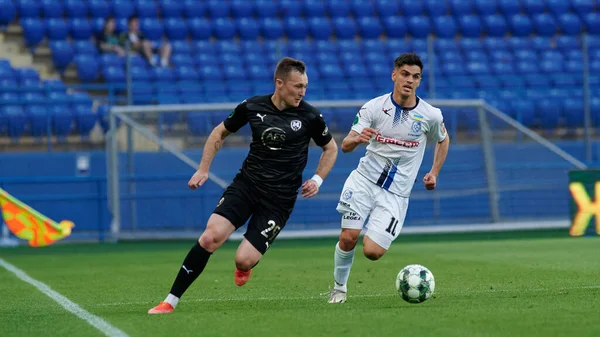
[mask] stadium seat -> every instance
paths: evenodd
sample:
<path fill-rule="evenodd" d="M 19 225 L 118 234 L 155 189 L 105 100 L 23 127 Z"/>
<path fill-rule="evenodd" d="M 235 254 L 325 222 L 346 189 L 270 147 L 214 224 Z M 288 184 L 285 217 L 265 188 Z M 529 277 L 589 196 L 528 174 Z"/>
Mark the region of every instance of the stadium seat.
<path fill-rule="evenodd" d="M 375 12 L 375 6 L 373 1 L 367 0 L 351 0 L 351 11 L 353 15 L 357 20 L 364 17 L 376 17 Z"/>
<path fill-rule="evenodd" d="M 123 83 L 125 80 L 125 75 L 124 70 L 122 67 L 118 66 L 108 65 L 109 66 L 104 66 L 102 69 L 102 75 L 106 82 L 111 83 Z"/>
<path fill-rule="evenodd" d="M 212 35 L 212 27 L 209 21 L 203 18 L 192 18 L 187 21 L 190 35 L 194 40 L 205 40 L 209 39 Z"/>
<path fill-rule="evenodd" d="M 160 12 L 163 18 L 180 18 L 183 13 L 183 1 L 173 0 L 160 0 L 158 3 L 160 10 Z"/>
<path fill-rule="evenodd" d="M 29 132 L 32 136 L 36 137 L 40 137 L 48 134 L 48 128 L 50 125 L 50 117 L 45 106 L 43 104 L 31 105 L 26 105 L 23 110 L 26 118 L 26 122 L 29 126 Z"/>
<path fill-rule="evenodd" d="M 263 18 L 268 17 L 272 18 L 277 16 L 277 3 L 271 0 L 255 0 L 254 2 L 253 0 L 254 12 L 259 18 Z"/>
<path fill-rule="evenodd" d="M 163 37 L 164 29 L 163 24 L 156 18 L 144 18 L 140 20 L 140 29 L 144 34 L 146 38 L 153 41 L 159 40 Z"/>
<path fill-rule="evenodd" d="M 213 21 L 213 34 L 216 39 L 223 40 L 229 40 L 234 38 L 236 33 L 235 24 L 231 18 L 227 17 L 219 17 Z"/>
<path fill-rule="evenodd" d="M 302 3 L 294 0 L 280 0 L 279 5 L 278 12 L 280 16 L 284 18 L 287 17 L 303 17 L 303 8 Z"/>
<path fill-rule="evenodd" d="M 558 0 L 545 0 L 546 4 L 548 8 L 548 9 L 552 14 L 557 15 L 569 12 L 571 5 L 570 6 L 570 1 Z"/>
<path fill-rule="evenodd" d="M 420 16 L 421 15 L 425 14 L 424 5 L 425 4 L 421 1 L 403 0 L 398 1 L 400 2 L 401 11 L 404 17 Z"/>
<path fill-rule="evenodd" d="M 46 20 L 47 31 L 47 35 L 50 40 L 66 40 L 68 36 L 68 28 L 66 22 L 61 18 L 51 18 Z"/>
<path fill-rule="evenodd" d="M 582 29 L 582 25 L 581 21 L 579 17 L 572 13 L 562 13 L 557 15 L 560 30 L 563 35 L 558 37 L 564 37 L 564 35 L 579 35 Z"/>
<path fill-rule="evenodd" d="M 86 18 L 74 18 L 69 20 L 68 25 L 69 30 L 71 38 L 75 40 L 89 40 L 92 34 L 92 28 L 89 22 Z"/>
<path fill-rule="evenodd" d="M 572 8 L 577 15 L 582 16 L 588 13 L 594 12 L 595 2 L 594 0 L 570 0 Z"/>
<path fill-rule="evenodd" d="M 170 40 L 186 40 L 188 32 L 188 27 L 185 22 L 178 18 L 167 18 L 169 19 L 163 20 L 166 37 Z"/>
<path fill-rule="evenodd" d="M 80 54 L 75 57 L 75 63 L 77 71 L 78 77 L 82 82 L 91 82 L 96 80 L 98 76 L 99 68 L 99 64 L 97 60 L 94 56 L 84 54 Z"/>
<path fill-rule="evenodd" d="M 398 17 L 399 15 L 400 4 L 395 0 L 376 0 L 375 5 L 378 16 L 383 19 L 390 17 Z"/>
<path fill-rule="evenodd" d="M 26 43 L 28 47 L 33 48 L 42 41 L 45 35 L 46 28 L 44 24 L 41 20 L 30 18 L 21 19 L 21 25 L 23 29 L 24 38 Z"/>
<path fill-rule="evenodd" d="M 484 29 L 488 37 L 502 37 L 506 35 L 507 29 L 507 24 L 504 16 L 496 14 L 490 15 L 483 16 L 483 23 Z"/>
<path fill-rule="evenodd" d="M 384 18 L 383 19 L 383 26 L 385 30 L 385 33 L 388 38 L 404 38 L 408 30 L 405 19 L 401 17 L 397 16 L 389 16 Z"/>
<path fill-rule="evenodd" d="M 14 3 L 10 0 L 0 0 L 0 26 L 6 26 L 10 23 L 16 18 L 17 8 Z"/>
<path fill-rule="evenodd" d="M 593 34 L 600 35 L 600 13 L 596 12 L 591 12 L 581 15 L 585 24 L 586 29 L 589 34 Z"/>
<path fill-rule="evenodd" d="M 442 16 L 446 15 L 449 9 L 448 3 L 444 0 L 425 0 L 424 3 L 425 8 L 425 12 L 430 18 L 435 19 L 435 17 Z"/>
<path fill-rule="evenodd" d="M 113 0 L 112 3 L 112 14 L 117 18 L 125 18 L 125 19 L 135 14 L 135 10 L 133 2 L 132 2 L 128 0 Z"/>
<path fill-rule="evenodd" d="M 338 17 L 333 20 L 334 29 L 334 33 L 338 39 L 342 40 L 345 39 L 352 39 L 356 36 L 357 30 L 356 24 L 351 18 L 343 17 Z"/>
<path fill-rule="evenodd" d="M 499 10 L 501 14 L 505 17 L 509 17 L 513 15 L 517 14 L 521 12 L 521 4 L 519 1 L 509 0 L 499 0 L 498 3 Z"/>
<path fill-rule="evenodd" d="M 203 18 L 207 13 L 206 3 L 204 1 L 188 0 L 183 0 L 183 14 L 188 18 Z"/>
<path fill-rule="evenodd" d="M 481 30 L 482 30 L 480 18 L 478 16 L 470 15 L 465 15 L 467 16 L 462 16 L 458 18 L 458 26 L 460 27 L 460 31 L 463 37 L 479 37 L 481 34 Z"/>
<path fill-rule="evenodd" d="M 87 3 L 89 7 L 89 12 L 92 18 L 103 18 L 103 19 L 109 16 L 112 12 L 111 8 L 108 2 L 107 2 L 103 0 L 88 0 Z M 76 0 L 72 0 L 75 2 L 82 3 L 82 1 Z"/>
<path fill-rule="evenodd" d="M 53 63 L 57 70 L 62 73 L 72 61 L 74 54 L 73 48 L 69 42 L 61 40 L 62 41 L 50 41 L 49 43 L 50 51 L 51 49 Z"/>
<path fill-rule="evenodd" d="M 524 11 L 531 16 L 538 14 L 544 13 L 546 10 L 546 6 L 544 2 L 546 0 L 522 0 L 523 4 Z"/>
<path fill-rule="evenodd" d="M 236 20 L 237 28 L 237 34 L 241 40 L 257 40 L 260 33 L 260 28 L 257 22 L 254 18 L 241 18 Z"/>
<path fill-rule="evenodd" d="M 558 28 L 556 21 L 552 15 L 545 13 L 541 14 L 533 14 L 533 24 L 535 30 L 539 36 L 551 36 L 555 34 Z"/>
<path fill-rule="evenodd" d="M 41 0 L 42 14 L 45 18 L 62 18 L 64 13 L 64 10 L 62 2 L 57 1 L 53 0 Z"/>
<path fill-rule="evenodd" d="M 359 31 L 360 36 L 365 39 L 379 38 L 383 30 L 382 26 L 378 18 L 365 16 L 361 17 L 357 20 Z"/>
<path fill-rule="evenodd" d="M 19 18 L 22 20 L 28 18 L 36 18 L 40 16 L 41 12 L 41 5 L 35 0 L 20 0 L 17 2 L 18 12 Z"/>
<path fill-rule="evenodd" d="M 7 106 L 0 106 L 0 115 L 4 115 L 3 116 L 6 122 L 7 133 L 10 138 L 16 139 L 23 135 L 25 131 L 27 118 L 21 106 L 13 105 Z"/>
<path fill-rule="evenodd" d="M 158 15 L 158 8 L 155 2 L 151 0 L 136 0 L 134 4 L 135 8 L 136 15 L 141 18 L 156 18 Z"/>
<path fill-rule="evenodd" d="M 476 12 L 480 15 L 488 15 L 495 14 L 497 10 L 497 4 L 495 0 L 474 0 Z"/>
<path fill-rule="evenodd" d="M 527 36 L 531 34 L 533 30 L 533 25 L 529 17 L 525 15 L 521 14 L 517 14 L 512 16 L 508 18 L 509 27 L 513 36 L 518 37 Z"/>
<path fill-rule="evenodd" d="M 408 30 L 411 36 L 415 38 L 424 38 L 428 36 L 431 32 L 430 22 L 428 18 L 424 16 L 416 16 L 408 18 L 408 24 Z"/>
<path fill-rule="evenodd" d="M 311 17 L 308 21 L 310 33 L 311 37 L 316 40 L 329 40 L 333 29 L 328 19 L 321 17 Z M 291 41 L 294 42 L 296 41 Z"/>

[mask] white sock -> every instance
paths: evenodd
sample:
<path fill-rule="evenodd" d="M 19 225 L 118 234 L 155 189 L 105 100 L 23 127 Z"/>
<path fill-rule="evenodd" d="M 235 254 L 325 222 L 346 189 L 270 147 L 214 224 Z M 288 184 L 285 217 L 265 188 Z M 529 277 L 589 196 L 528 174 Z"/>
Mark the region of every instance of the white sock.
<path fill-rule="evenodd" d="M 350 251 L 346 252 L 341 249 L 338 242 L 336 245 L 334 257 L 334 279 L 335 283 L 333 288 L 347 293 L 347 283 L 353 262 L 354 254 L 354 248 Z"/>
<path fill-rule="evenodd" d="M 179 300 L 179 297 L 177 297 L 171 294 L 169 294 L 166 298 L 164 302 L 166 302 L 170 304 L 174 309 L 177 305 Z"/>

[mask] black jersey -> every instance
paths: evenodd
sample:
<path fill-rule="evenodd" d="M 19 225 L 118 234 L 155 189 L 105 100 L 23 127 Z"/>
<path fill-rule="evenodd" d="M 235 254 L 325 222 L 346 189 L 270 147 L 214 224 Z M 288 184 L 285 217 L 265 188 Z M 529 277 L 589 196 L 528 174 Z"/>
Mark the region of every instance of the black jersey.
<path fill-rule="evenodd" d="M 311 137 L 319 147 L 326 145 L 332 138 L 324 119 L 320 111 L 302 100 L 299 106 L 290 108 L 280 111 L 271 101 L 271 95 L 252 97 L 239 104 L 224 122 L 225 128 L 231 132 L 235 132 L 249 122 L 252 132 L 252 140 L 249 153 L 242 166 L 240 174 L 262 192 L 284 195 L 296 195 L 302 183 L 302 173 L 307 163 L 308 149 Z"/>

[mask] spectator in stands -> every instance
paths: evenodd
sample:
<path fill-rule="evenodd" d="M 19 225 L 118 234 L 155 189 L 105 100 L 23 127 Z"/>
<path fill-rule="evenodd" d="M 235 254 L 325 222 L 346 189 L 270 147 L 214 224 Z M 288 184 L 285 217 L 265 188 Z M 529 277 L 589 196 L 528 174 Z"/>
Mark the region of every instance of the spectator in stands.
<path fill-rule="evenodd" d="M 120 40 L 123 45 L 128 41 L 131 45 L 131 49 L 141 53 L 146 57 L 148 61 L 152 66 L 156 66 L 156 61 L 153 56 L 153 51 L 158 51 L 160 54 L 160 58 L 161 66 L 166 67 L 168 66 L 171 52 L 171 45 L 167 42 L 157 42 L 146 39 L 144 35 L 140 30 L 139 18 L 135 15 L 128 18 L 128 31 L 121 34 Z"/>
<path fill-rule="evenodd" d="M 120 56 L 125 56 L 126 52 L 119 43 L 119 38 L 116 34 L 116 23 L 114 17 L 109 17 L 105 20 L 102 32 L 97 36 L 97 40 L 99 47 L 102 52 L 109 53 L 115 52 Z"/>

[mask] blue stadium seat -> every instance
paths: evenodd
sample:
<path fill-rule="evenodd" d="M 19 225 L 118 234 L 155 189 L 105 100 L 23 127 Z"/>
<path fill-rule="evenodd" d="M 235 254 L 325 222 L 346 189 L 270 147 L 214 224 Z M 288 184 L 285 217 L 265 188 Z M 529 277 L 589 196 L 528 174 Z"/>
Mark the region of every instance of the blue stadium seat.
<path fill-rule="evenodd" d="M 89 22 L 86 18 L 74 18 L 68 21 L 68 25 L 70 33 L 71 38 L 75 40 L 89 40 L 92 34 L 92 28 Z"/>
<path fill-rule="evenodd" d="M 319 71 L 323 79 L 330 80 L 343 80 L 344 78 L 343 74 L 343 70 L 339 65 L 331 63 L 327 63 L 329 64 L 324 64 L 319 67 Z"/>
<path fill-rule="evenodd" d="M 495 14 L 497 10 L 497 5 L 495 0 L 475 0 L 475 6 L 476 12 L 480 15 L 488 15 Z"/>
<path fill-rule="evenodd" d="M 39 81 L 40 79 L 39 74 L 37 70 L 33 68 L 26 67 L 24 68 L 19 68 L 15 69 L 15 74 L 18 80 L 22 83 L 26 80 L 34 80 Z"/>
<path fill-rule="evenodd" d="M 194 65 L 194 60 L 193 60 L 191 55 L 189 54 L 176 54 L 171 57 L 171 63 L 175 66 L 186 66 L 190 67 Z"/>
<path fill-rule="evenodd" d="M 46 29 L 44 24 L 41 20 L 30 18 L 21 19 L 21 25 L 23 29 L 24 38 L 26 43 L 28 47 L 33 48 L 42 41 L 45 35 L 45 31 Z"/>
<path fill-rule="evenodd" d="M 345 39 L 352 39 L 356 36 L 357 30 L 356 24 L 351 18 L 343 17 L 338 17 L 333 20 L 334 32 L 337 38 L 342 40 Z"/>
<path fill-rule="evenodd" d="M 505 18 L 501 15 L 496 14 L 490 15 L 483 16 L 483 23 L 484 29 L 487 34 L 487 36 L 492 37 L 502 37 L 506 34 L 507 30 L 507 24 Z"/>
<path fill-rule="evenodd" d="M 466 64 L 466 71 L 472 75 L 488 75 L 490 72 L 490 70 L 487 64 L 488 63 L 479 62 L 475 61 L 471 61 Z"/>
<path fill-rule="evenodd" d="M 589 34 L 593 34 L 600 35 L 600 14 L 596 12 L 591 12 L 583 15 L 581 15 L 585 24 L 586 29 Z"/>
<path fill-rule="evenodd" d="M 105 20 L 104 18 L 98 17 L 92 17 L 91 20 L 90 25 L 92 30 L 92 34 L 95 36 L 97 36 L 102 32 Z"/>
<path fill-rule="evenodd" d="M 357 22 L 358 23 L 359 33 L 362 38 L 366 39 L 379 38 L 383 30 L 382 26 L 377 17 L 370 17 L 366 16 L 364 17 L 360 17 Z"/>
<path fill-rule="evenodd" d="M 113 0 L 112 3 L 112 14 L 117 18 L 127 18 L 134 14 L 135 10 L 134 6 L 132 2 L 128 0 Z"/>
<path fill-rule="evenodd" d="M 101 54 L 99 57 L 99 63 L 102 68 L 108 67 L 109 66 L 120 67 L 124 67 L 125 63 L 125 60 L 117 55 L 112 53 L 108 54 Z"/>
<path fill-rule="evenodd" d="M 174 54 L 191 54 L 192 52 L 192 48 L 190 44 L 187 40 L 172 40 L 174 41 L 170 41 L 172 48 L 173 55 Z"/>
<path fill-rule="evenodd" d="M 238 43 L 234 41 L 224 40 L 226 41 L 217 41 L 216 46 L 218 52 L 222 54 L 227 53 L 241 53 L 241 45 Z"/>
<path fill-rule="evenodd" d="M 516 120 L 529 127 L 533 126 L 535 119 L 535 107 L 534 103 L 530 100 L 514 100 L 510 102 L 512 110 L 516 112 Z"/>
<path fill-rule="evenodd" d="M 183 13 L 183 2 L 176 0 L 161 0 L 158 2 L 160 9 L 160 11 L 164 19 L 165 18 L 180 18 Z"/>
<path fill-rule="evenodd" d="M 64 9 L 62 4 L 63 3 L 58 1 L 52 0 L 41 0 L 42 12 L 43 16 L 46 18 L 62 18 L 64 13 Z"/>
<path fill-rule="evenodd" d="M 179 18 L 169 18 L 163 21 L 164 25 L 164 29 L 167 37 L 170 40 L 184 40 L 187 38 L 188 30 L 186 23 Z"/>
<path fill-rule="evenodd" d="M 327 13 L 326 7 L 323 1 L 317 0 L 306 0 L 304 1 L 303 2 L 303 9 L 304 15 L 308 18 L 317 17 L 321 18 L 326 16 L 326 11 Z"/>
<path fill-rule="evenodd" d="M 154 41 L 158 40 L 162 38 L 164 32 L 164 28 L 162 23 L 156 18 L 146 18 L 140 19 L 140 29 L 144 34 L 147 39 Z"/>
<path fill-rule="evenodd" d="M 13 106 L 0 106 L 0 115 L 3 115 L 6 122 L 8 136 L 12 138 L 18 138 L 24 134 L 26 126 L 26 116 L 21 106 Z"/>
<path fill-rule="evenodd" d="M 183 14 L 188 18 L 200 18 L 204 17 L 207 12 L 206 5 L 204 1 L 188 0 L 184 0 L 183 3 Z"/>
<path fill-rule="evenodd" d="M 408 30 L 406 22 L 402 17 L 396 16 L 389 16 L 384 18 L 383 19 L 383 25 L 385 29 L 386 36 L 389 38 L 404 38 Z"/>
<path fill-rule="evenodd" d="M 98 76 L 99 68 L 99 63 L 97 59 L 91 55 L 81 54 L 76 56 L 75 57 L 75 64 L 77 72 L 79 79 L 83 82 L 91 82 L 96 80 Z"/>
<path fill-rule="evenodd" d="M 311 37 L 316 40 L 329 40 L 333 29 L 330 22 L 326 18 L 320 17 L 311 17 L 308 21 L 310 33 Z M 296 42 L 295 40 L 291 42 Z"/>
<path fill-rule="evenodd" d="M 584 123 L 584 106 L 583 102 L 580 98 L 570 97 L 566 97 L 562 103 L 562 108 L 564 116 L 564 120 L 567 127 L 574 128 L 583 127 Z"/>
<path fill-rule="evenodd" d="M 569 12 L 571 5 L 570 6 L 570 1 L 560 0 L 546 0 L 546 4 L 548 8 L 548 9 L 552 14 L 557 15 Z"/>
<path fill-rule="evenodd" d="M 109 83 L 123 83 L 125 80 L 125 76 L 124 69 L 121 67 L 110 65 L 106 66 L 103 66 L 102 71 L 102 75 L 105 81 Z"/>
<path fill-rule="evenodd" d="M 50 40 L 65 40 L 68 35 L 68 28 L 66 22 L 61 18 L 51 18 L 46 20 L 47 31 L 47 35 Z"/>
<path fill-rule="evenodd" d="M 351 10 L 350 3 L 346 0 L 331 0 L 326 2 L 327 10 L 329 14 L 332 18 L 342 17 L 346 17 L 350 15 L 351 14 Z"/>
<path fill-rule="evenodd" d="M 466 72 L 465 67 L 464 67 L 462 62 L 445 62 L 441 64 L 441 70 L 444 75 L 449 77 L 458 75 L 459 76 L 464 75 Z"/>
<path fill-rule="evenodd" d="M 484 47 L 482 41 L 478 38 L 474 38 L 464 37 L 459 40 L 458 41 L 458 45 L 463 52 L 472 51 L 484 51 Z"/>
<path fill-rule="evenodd" d="M 508 50 L 508 45 L 507 41 L 503 38 L 495 37 L 487 37 L 483 39 L 483 44 L 485 49 L 489 52 L 499 50 Z"/>
<path fill-rule="evenodd" d="M 581 34 L 582 27 L 582 23 L 579 17 L 572 13 L 563 13 L 557 15 L 561 33 L 564 34 L 558 37 L 564 37 L 564 35 L 577 35 Z"/>
<path fill-rule="evenodd" d="M 530 43 L 531 43 L 529 39 L 525 37 L 513 37 L 506 39 L 507 43 L 507 45 L 515 52 L 529 52 L 531 48 Z"/>
<path fill-rule="evenodd" d="M 276 17 L 277 15 L 277 3 L 271 0 L 256 0 L 254 2 L 253 1 L 254 11 L 259 18 L 270 17 Z"/>
<path fill-rule="evenodd" d="M 358 19 L 364 17 L 376 17 L 375 12 L 375 6 L 373 2 L 369 0 L 350 0 L 351 8 L 353 16 Z"/>
<path fill-rule="evenodd" d="M 454 37 L 457 31 L 456 24 L 452 16 L 440 16 L 433 18 L 433 30 L 435 34 L 438 38 L 449 38 Z"/>
<path fill-rule="evenodd" d="M 511 53 L 506 50 L 497 50 L 489 52 L 491 59 L 494 63 L 511 63 L 514 61 L 514 57 L 512 53 Z"/>
<path fill-rule="evenodd" d="M 237 20 L 236 19 L 237 29 L 237 34 L 241 40 L 252 40 L 254 41 L 257 40 L 260 32 L 260 28 L 257 22 L 254 18 L 242 18 Z"/>
<path fill-rule="evenodd" d="M 72 45 L 67 41 L 62 40 L 60 41 L 50 41 L 49 43 L 50 51 L 51 49 L 53 63 L 57 70 L 62 73 L 72 61 L 74 55 L 74 51 Z"/>
<path fill-rule="evenodd" d="M 79 133 L 82 137 L 87 137 L 95 125 L 97 121 L 97 116 L 93 113 L 92 108 L 92 101 L 88 94 L 86 93 L 77 92 L 70 95 L 69 94 L 72 105 L 72 110 L 75 123 L 77 129 Z"/>
<path fill-rule="evenodd" d="M 465 15 L 470 15 L 472 14 L 474 9 L 474 5 L 472 0 L 449 0 L 450 8 L 452 13 L 455 17 L 459 17 Z"/>
<path fill-rule="evenodd" d="M 536 102 L 536 112 L 540 119 L 542 126 L 547 129 L 551 129 L 556 128 L 559 124 L 561 112 L 561 109 L 559 101 L 549 98 L 542 98 Z"/>
<path fill-rule="evenodd" d="M 458 24 L 460 28 L 460 31 L 463 37 L 479 37 L 481 34 L 482 27 L 480 19 L 478 16 L 470 15 L 462 16 L 458 19 Z"/>
<path fill-rule="evenodd" d="M 378 16 L 383 19 L 390 17 L 398 17 L 399 15 L 400 4 L 395 0 L 375 0 L 375 4 Z"/>
<path fill-rule="evenodd" d="M 508 22 L 512 33 L 512 36 L 517 37 L 527 36 L 531 34 L 533 30 L 533 25 L 530 19 L 527 15 L 519 14 L 512 16 L 508 18 Z"/>
<path fill-rule="evenodd" d="M 153 0 L 136 0 L 134 4 L 135 6 L 135 11 L 137 15 L 141 18 L 156 18 L 158 15 L 158 8 L 156 4 Z"/>
<path fill-rule="evenodd" d="M 92 55 L 96 55 L 98 54 L 98 50 L 96 46 L 92 41 L 87 40 L 83 40 L 81 41 L 74 41 L 73 44 L 74 52 L 76 55 L 81 54 Z"/>
<path fill-rule="evenodd" d="M 45 106 L 42 103 L 37 105 L 28 105 L 24 107 L 24 111 L 29 128 L 29 132 L 32 136 L 37 137 L 45 136 L 48 132 L 48 128 L 50 124 L 50 117 Z"/>
<path fill-rule="evenodd" d="M 224 80 L 223 74 L 220 68 L 216 67 L 203 67 L 199 69 L 200 76 L 203 80 L 208 81 Z"/>
<path fill-rule="evenodd" d="M 535 50 L 540 51 L 545 51 L 552 48 L 553 42 L 554 44 L 552 37 L 537 35 L 530 38 L 530 47 Z"/>
<path fill-rule="evenodd" d="M 267 17 L 260 20 L 259 24 L 260 24 L 261 33 L 262 37 L 268 40 L 276 40 L 280 38 L 284 35 L 284 28 L 282 22 L 277 18 Z"/>
<path fill-rule="evenodd" d="M 519 1 L 509 0 L 499 0 L 498 3 L 499 10 L 502 15 L 506 17 L 509 17 L 516 14 L 520 13 L 521 9 L 521 5 Z"/>
<path fill-rule="evenodd" d="M 199 75 L 198 73 L 193 67 L 189 66 L 181 65 L 183 66 L 178 66 L 176 67 L 174 72 L 177 79 L 177 80 L 182 81 L 194 81 L 199 79 Z"/>
<path fill-rule="evenodd" d="M 543 13 L 546 11 L 546 6 L 544 2 L 544 0 L 522 0 L 525 13 L 529 14 L 530 16 Z"/>
<path fill-rule="evenodd" d="M 416 16 L 408 18 L 408 30 L 411 36 L 415 38 L 424 38 L 428 36 L 431 32 L 430 22 L 427 17 L 423 16 Z"/>
<path fill-rule="evenodd" d="M 213 34 L 216 39 L 223 40 L 228 40 L 233 39 L 236 33 L 235 24 L 231 18 L 227 17 L 219 17 L 213 21 Z"/>
<path fill-rule="evenodd" d="M 192 48 L 194 53 L 207 53 L 214 54 L 216 51 L 216 44 L 210 41 L 206 40 L 198 40 L 200 41 L 195 41 L 191 42 Z"/>
<path fill-rule="evenodd" d="M 87 1 L 89 8 L 89 12 L 92 18 L 105 18 L 109 16 L 112 12 L 112 10 L 110 6 L 109 7 L 109 3 L 103 0 L 89 0 Z M 82 1 L 76 0 L 72 0 L 77 2 L 82 3 Z"/>
<path fill-rule="evenodd" d="M 303 13 L 303 7 L 301 3 L 297 1 L 293 0 L 280 0 L 279 2 L 279 6 L 278 11 L 281 17 L 302 17 Z"/>
<path fill-rule="evenodd" d="M 229 3 L 224 1 L 218 0 L 209 0 L 206 2 L 206 6 L 209 17 L 213 18 L 224 18 L 229 16 L 230 12 L 230 7 Z"/>
<path fill-rule="evenodd" d="M 151 78 L 156 82 L 171 82 L 175 80 L 175 75 L 171 69 L 169 68 L 159 67 L 155 67 L 151 69 L 150 74 Z"/>
<path fill-rule="evenodd" d="M 10 0 L 0 0 L 0 26 L 6 26 L 10 23 L 16 18 L 17 8 L 14 3 Z"/>
<path fill-rule="evenodd" d="M 190 36 L 195 40 L 205 40 L 209 39 L 212 35 L 213 29 L 209 21 L 203 18 L 192 18 L 187 21 L 189 29 Z"/>
<path fill-rule="evenodd" d="M 571 0 L 572 9 L 580 16 L 582 16 L 588 13 L 594 12 L 595 2 L 594 0 Z"/>
<path fill-rule="evenodd" d="M 63 82 L 59 79 L 50 79 L 44 81 L 44 90 L 48 93 L 56 92 L 63 93 L 67 90 Z"/>
<path fill-rule="evenodd" d="M 406 17 L 419 16 L 424 14 L 424 4 L 422 1 L 402 0 L 400 1 L 400 4 L 401 10 L 404 17 Z"/>
<path fill-rule="evenodd" d="M 254 8 L 252 2 L 243 0 L 233 0 L 230 2 L 231 10 L 231 15 L 235 18 L 252 18 L 254 15 Z"/>
<path fill-rule="evenodd" d="M 41 5 L 35 0 L 18 0 L 17 4 L 19 16 L 21 20 L 28 18 L 36 18 L 40 16 L 41 12 Z"/>
<path fill-rule="evenodd" d="M 449 9 L 449 7 L 446 1 L 444 0 L 424 0 L 425 10 L 429 17 L 433 19 L 436 17 L 446 15 Z"/>
<path fill-rule="evenodd" d="M 545 13 L 541 14 L 533 14 L 533 20 L 534 28 L 538 35 L 543 36 L 551 36 L 555 34 L 558 28 L 556 21 L 552 15 Z"/>
<path fill-rule="evenodd" d="M 303 18 L 295 17 L 288 17 L 284 19 L 284 24 L 283 24 L 286 35 L 290 40 L 305 39 L 308 35 L 308 26 L 306 22 Z"/>

